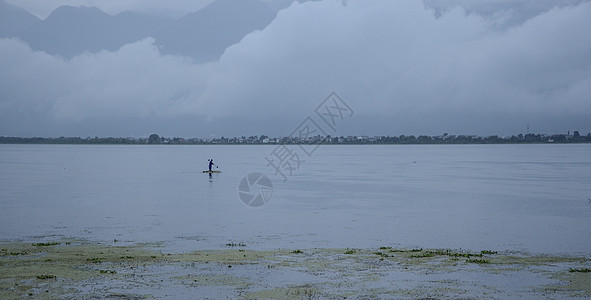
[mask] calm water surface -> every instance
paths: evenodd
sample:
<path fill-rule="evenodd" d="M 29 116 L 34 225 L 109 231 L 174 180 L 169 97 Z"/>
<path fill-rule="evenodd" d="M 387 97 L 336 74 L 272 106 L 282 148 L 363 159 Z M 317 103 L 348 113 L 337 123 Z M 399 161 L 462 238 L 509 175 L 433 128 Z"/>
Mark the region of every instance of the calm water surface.
<path fill-rule="evenodd" d="M 510 250 L 555 254 L 591 254 L 591 145 L 504 145 L 322 146 L 310 157 L 284 182 L 266 162 L 265 156 L 269 156 L 276 146 L 131 146 L 47 145 L 0 145 L 0 239 L 4 241 L 58 240 L 64 238 L 78 238 L 117 244 L 159 242 L 170 251 L 225 248 L 226 242 L 245 243 L 255 249 L 330 247 L 374 247 L 378 246 Z M 272 180 L 274 186 L 272 199 L 266 206 L 256 209 L 245 206 L 237 196 L 240 179 L 252 172 L 266 173 Z M 211 176 L 201 173 L 213 157 L 223 173 Z"/>

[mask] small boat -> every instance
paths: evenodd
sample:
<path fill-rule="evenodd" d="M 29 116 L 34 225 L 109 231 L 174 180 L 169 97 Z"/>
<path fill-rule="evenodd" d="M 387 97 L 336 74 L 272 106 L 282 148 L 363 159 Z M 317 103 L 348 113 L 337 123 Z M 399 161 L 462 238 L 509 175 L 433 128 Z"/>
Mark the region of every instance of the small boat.
<path fill-rule="evenodd" d="M 201 171 L 204 173 L 210 173 L 208 174 L 215 173 L 221 173 L 221 171 L 216 170 L 208 171 L 210 170 Z"/>

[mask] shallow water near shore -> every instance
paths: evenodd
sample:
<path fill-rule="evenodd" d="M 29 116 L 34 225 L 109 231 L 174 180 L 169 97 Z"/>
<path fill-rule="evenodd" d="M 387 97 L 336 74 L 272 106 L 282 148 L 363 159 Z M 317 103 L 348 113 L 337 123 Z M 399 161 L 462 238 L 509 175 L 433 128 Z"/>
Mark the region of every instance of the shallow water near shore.
<path fill-rule="evenodd" d="M 277 146 L 210 146 L 0 145 L 0 239 L 4 241 L 34 241 L 70 238 L 109 243 L 118 240 L 118 245 L 156 242 L 164 244 L 168 251 L 181 252 L 199 249 L 221 249 L 228 243 L 245 243 L 250 249 L 378 247 L 383 246 L 466 249 L 471 250 L 489 249 L 565 255 L 589 255 L 591 247 L 591 154 L 591 145 L 503 145 L 321 146 L 310 156 L 301 155 L 301 163 L 284 182 L 266 160 Z M 253 172 L 264 173 L 273 181 L 273 193 L 269 203 L 259 209 L 243 205 L 238 195 L 238 187 L 242 177 Z M 203 174 L 209 158 L 213 158 L 223 173 L 210 176 Z"/>

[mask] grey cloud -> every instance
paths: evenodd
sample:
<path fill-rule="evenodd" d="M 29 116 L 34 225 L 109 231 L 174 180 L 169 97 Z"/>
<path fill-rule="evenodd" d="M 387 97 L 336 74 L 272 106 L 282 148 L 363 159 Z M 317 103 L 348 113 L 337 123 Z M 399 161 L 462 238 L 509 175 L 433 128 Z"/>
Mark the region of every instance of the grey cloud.
<path fill-rule="evenodd" d="M 219 88 L 220 92 L 210 91 L 212 95 L 228 94 L 224 99 L 236 99 L 239 95 L 248 99 L 274 99 L 259 106 L 259 110 L 270 107 L 283 113 L 295 111 L 300 107 L 313 107 L 319 96 L 328 93 L 327 87 L 333 87 L 351 101 L 360 113 L 394 119 L 399 123 L 422 124 L 439 115 L 469 116 L 485 112 L 486 117 L 503 124 L 507 117 L 518 118 L 525 124 L 529 118 L 541 119 L 543 115 L 577 115 L 590 110 L 589 101 L 583 95 L 589 91 L 590 66 L 588 57 L 591 44 L 580 29 L 589 26 L 590 4 L 586 3 L 573 8 L 554 9 L 510 30 L 500 31 L 491 30 L 494 22 L 478 15 L 465 13 L 464 9 L 456 8 L 436 19 L 431 12 L 412 2 L 374 2 L 370 5 L 362 2 L 349 1 L 346 7 L 330 1 L 296 6 L 280 15 L 266 31 L 248 36 L 242 43 L 229 49 L 220 62 L 230 72 L 219 77 L 241 75 L 248 80 L 238 82 L 238 89 Z M 236 110 L 249 111 L 246 106 L 253 107 L 253 102 L 244 102 Z M 308 18 L 308 24 L 297 21 Z M 471 129 L 480 126 L 471 122 Z M 324 26 L 314 26 L 322 20 Z M 281 105 L 273 105 L 281 99 Z"/>
<path fill-rule="evenodd" d="M 104 51 L 94 54 L 79 55 L 68 61 L 40 52 L 33 52 L 25 45 L 17 40 L 0 40 L 3 71 L 2 76 L 2 101 L 4 105 L 12 105 L 14 109 L 22 110 L 36 106 L 57 118 L 77 120 L 99 118 L 106 116 L 135 117 L 164 116 L 180 114 L 188 107 L 195 105 L 199 90 L 205 88 L 199 84 L 205 82 L 202 70 L 207 70 L 207 65 L 193 65 L 188 58 L 161 55 L 153 44 L 153 39 L 148 39 L 124 46 L 115 52 Z"/>
<path fill-rule="evenodd" d="M 455 7 L 461 7 L 465 9 L 467 13 L 474 13 L 492 19 L 498 28 L 504 28 L 519 25 L 529 19 L 556 7 L 574 6 L 589 0 L 481 0 L 477 1 L 469 0 L 423 0 L 427 7 L 436 9 L 436 15 L 440 15 Z"/>
<path fill-rule="evenodd" d="M 96 132 L 97 126 L 110 133 L 121 130 L 119 135 L 141 132 L 141 126 L 162 134 L 159 127 L 173 134 L 226 135 L 258 134 L 286 135 L 332 91 L 336 90 L 356 111 L 356 116 L 341 127 L 339 134 L 435 134 L 449 132 L 476 134 L 508 134 L 522 132 L 529 121 L 533 128 L 550 133 L 570 129 L 591 132 L 589 113 L 591 109 L 591 42 L 582 28 L 591 28 L 591 3 L 587 2 L 545 10 L 517 25 L 500 29 L 495 16 L 472 13 L 460 7 L 449 8 L 439 16 L 430 8 L 417 1 L 348 1 L 346 5 L 339 1 L 327 0 L 294 4 L 280 12 L 274 21 L 264 29 L 253 32 L 225 51 L 219 61 L 200 65 L 180 56 L 162 55 L 151 39 L 129 44 L 117 50 L 82 55 L 67 61 L 39 52 L 34 52 L 18 40 L 0 39 L 0 117 L 11 122 L 1 121 L 0 135 L 10 135 L 30 125 L 20 123 L 15 115 L 34 115 L 40 117 L 23 119 L 41 124 L 44 128 L 76 126 L 76 132 Z"/>

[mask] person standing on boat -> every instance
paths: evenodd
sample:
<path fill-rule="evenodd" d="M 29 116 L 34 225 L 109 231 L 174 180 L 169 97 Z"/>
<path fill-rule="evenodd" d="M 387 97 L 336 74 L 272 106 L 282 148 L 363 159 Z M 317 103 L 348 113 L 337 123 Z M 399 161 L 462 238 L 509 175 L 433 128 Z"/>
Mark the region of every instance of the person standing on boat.
<path fill-rule="evenodd" d="M 213 164 L 214 166 L 213 159 L 210 159 L 208 160 L 209 162 L 209 170 L 211 173 L 212 169 Z"/>

